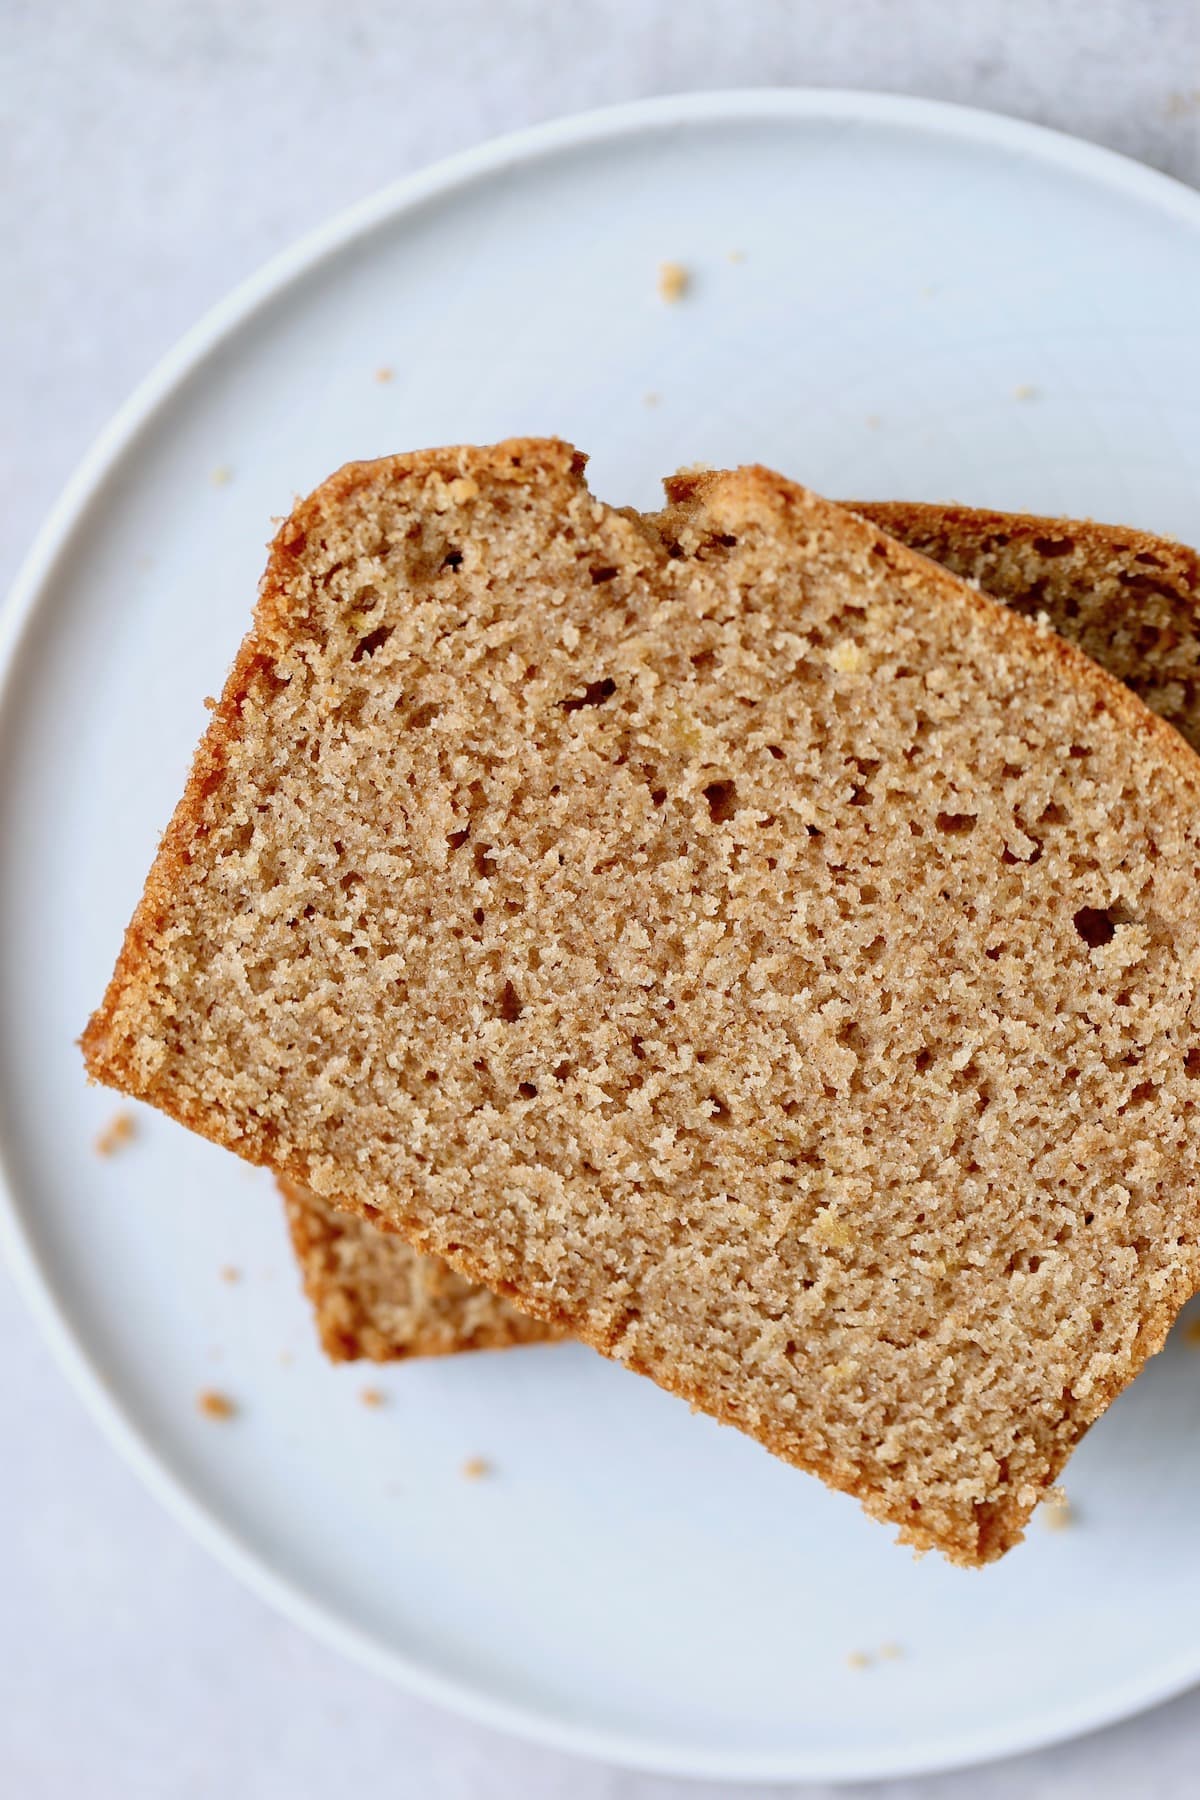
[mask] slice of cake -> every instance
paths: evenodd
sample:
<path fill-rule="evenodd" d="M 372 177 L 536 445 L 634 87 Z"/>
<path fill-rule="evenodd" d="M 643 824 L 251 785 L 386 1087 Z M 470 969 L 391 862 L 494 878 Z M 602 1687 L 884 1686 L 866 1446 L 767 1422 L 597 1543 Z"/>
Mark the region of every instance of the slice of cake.
<path fill-rule="evenodd" d="M 1200 558 L 1184 545 L 1130 529 L 1068 519 L 1006 514 L 962 507 L 883 502 L 854 505 L 854 510 L 1027 616 L 1045 615 L 1061 635 L 1079 643 L 1197 746 L 1200 738 L 1196 696 L 1200 690 Z M 283 1182 L 292 1241 L 323 1346 L 334 1361 L 364 1356 L 385 1360 L 511 1344 L 554 1333 L 516 1313 L 506 1300 L 487 1301 L 488 1291 L 413 1248 L 392 1231 L 385 1232 L 301 1188 Z"/>
<path fill-rule="evenodd" d="M 1081 654 L 845 511 L 760 468 L 672 482 L 667 510 L 649 523 L 595 501 L 568 446 L 526 441 L 352 465 L 301 504 L 276 539 L 257 610 L 85 1043 L 90 1072 L 327 1197 L 380 1213 L 413 1241 L 852 1493 L 909 1540 L 974 1564 L 1008 1548 L 1079 1437 L 1160 1343 L 1200 1276 L 1197 978 L 1200 973 L 1200 766 L 1180 738 Z"/>

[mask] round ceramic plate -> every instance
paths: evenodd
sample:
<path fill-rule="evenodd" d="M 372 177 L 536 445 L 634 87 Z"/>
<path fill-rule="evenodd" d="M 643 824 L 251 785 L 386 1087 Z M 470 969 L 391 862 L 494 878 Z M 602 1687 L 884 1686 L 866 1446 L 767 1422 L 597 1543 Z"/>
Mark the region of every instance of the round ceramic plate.
<path fill-rule="evenodd" d="M 729 1778 L 864 1777 L 942 1766 L 1026 1748 L 1121 1716 L 1200 1678 L 1200 1357 L 1181 1333 L 1083 1445 L 1066 1476 L 1075 1515 L 980 1574 L 915 1559 L 853 1505 L 617 1367 L 571 1345 L 409 1364 L 378 1376 L 388 1407 L 361 1406 L 362 1370 L 328 1367 L 316 1350 L 270 1179 L 148 1113 L 121 1154 L 98 1160 L 93 1141 L 117 1102 L 85 1085 L 74 1040 L 96 1001 L 215 692 L 248 619 L 272 518 L 344 460 L 423 445 L 557 432 L 591 452 L 594 489 L 613 503 L 654 504 L 658 477 L 683 463 L 763 460 L 833 495 L 942 498 L 1108 518 L 1200 539 L 1200 197 L 1109 154 L 1021 124 L 922 102 L 835 92 L 674 98 L 553 125 L 468 155 L 384 193 L 274 265 L 205 322 L 132 400 L 60 501 L 9 609 L 0 740 L 0 1121 L 10 1202 L 5 1235 L 43 1320 L 95 1410 L 154 1487 L 218 1554 L 298 1620 L 421 1693 L 538 1739 L 636 1765 Z M 196 1390 L 212 1384 L 237 1397 L 239 1418 L 221 1427 L 197 1414 Z M 687 270 L 687 291 L 672 304 L 658 290 L 660 263 Z M 488 1480 L 463 1480 L 466 1459 L 491 1463 Z"/>

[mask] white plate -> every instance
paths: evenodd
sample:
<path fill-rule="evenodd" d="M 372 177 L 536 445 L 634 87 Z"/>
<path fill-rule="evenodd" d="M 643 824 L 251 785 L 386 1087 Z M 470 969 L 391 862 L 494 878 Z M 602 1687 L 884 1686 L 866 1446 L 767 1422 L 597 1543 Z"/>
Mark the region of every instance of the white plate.
<path fill-rule="evenodd" d="M 1111 155 L 1023 125 L 932 104 L 848 93 L 764 93 L 662 100 L 545 128 L 459 159 L 371 201 L 274 265 L 204 323 L 130 403 L 66 492 L 32 556 L 8 616 L 8 680 L 0 722 L 0 1120 L 11 1203 L 5 1235 L 44 1322 L 91 1404 L 158 1493 L 224 1559 L 297 1619 L 420 1692 L 544 1741 L 658 1769 L 743 1778 L 857 1777 L 926 1769 L 1022 1749 L 1126 1714 L 1200 1677 L 1200 1358 L 1177 1339 L 1086 1442 L 1067 1475 L 1079 1523 L 1058 1535 L 1035 1523 L 1028 1545 L 981 1575 L 911 1558 L 854 1507 L 616 1367 L 570 1345 L 410 1366 L 384 1373 L 385 1411 L 361 1406 L 362 1371 L 326 1367 L 315 1350 L 268 1178 L 148 1114 L 132 1147 L 102 1162 L 91 1144 L 115 1101 L 85 1087 L 74 1040 L 102 984 L 215 691 L 248 618 L 270 519 L 344 459 L 432 443 L 558 431 L 592 452 L 594 487 L 613 502 L 652 503 L 659 475 L 687 461 L 765 460 L 833 494 L 931 496 L 1109 517 L 1200 538 L 1200 197 Z M 207 1384 L 232 1392 L 242 1415 L 223 1427 L 199 1417 L 192 1399 Z M 675 306 L 655 292 L 661 260 L 692 271 L 691 291 Z M 904 1655 L 858 1669 L 848 1659 L 895 1643 Z M 495 1463 L 490 1480 L 462 1480 L 470 1455 Z"/>

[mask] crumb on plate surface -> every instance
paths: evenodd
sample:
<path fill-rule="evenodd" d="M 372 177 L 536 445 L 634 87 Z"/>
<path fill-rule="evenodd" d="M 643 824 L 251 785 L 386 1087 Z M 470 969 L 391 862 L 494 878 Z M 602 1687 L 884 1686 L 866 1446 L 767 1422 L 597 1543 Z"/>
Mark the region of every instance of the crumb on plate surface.
<path fill-rule="evenodd" d="M 691 277 L 687 268 L 676 261 L 664 261 L 659 265 L 657 287 L 660 298 L 668 303 L 675 303 L 682 299 L 691 286 Z"/>
<path fill-rule="evenodd" d="M 206 1418 L 216 1421 L 227 1421 L 236 1416 L 238 1408 L 235 1402 L 226 1394 L 216 1389 L 202 1389 L 197 1395 L 196 1400 L 197 1410 Z"/>
<path fill-rule="evenodd" d="M 127 1145 L 136 1137 L 137 1128 L 134 1116 L 127 1108 L 116 1112 L 96 1137 L 94 1146 L 97 1154 L 104 1157 L 112 1156 Z"/>

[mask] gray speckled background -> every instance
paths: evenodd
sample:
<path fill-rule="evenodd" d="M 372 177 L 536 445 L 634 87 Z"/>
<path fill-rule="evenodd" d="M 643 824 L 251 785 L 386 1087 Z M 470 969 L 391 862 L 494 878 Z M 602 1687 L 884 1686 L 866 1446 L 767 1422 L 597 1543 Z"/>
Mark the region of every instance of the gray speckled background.
<path fill-rule="evenodd" d="M 643 0 L 0 0 L 0 583 L 7 584 L 40 518 L 88 441 L 133 384 L 199 313 L 271 253 L 351 200 L 442 153 L 541 118 L 653 92 L 766 83 L 860 86 L 959 100 L 1059 126 L 1200 184 L 1200 4 L 1192 0 Z M 0 1547 L 0 1793 L 25 1800 L 321 1799 L 336 1792 L 417 1800 L 673 1800 L 714 1790 L 607 1770 L 513 1743 L 434 1711 L 367 1677 L 267 1611 L 182 1535 L 103 1441 L 56 1370 L 11 1284 L 0 1272 Z M 842 1790 L 892 1800 L 1126 1800 L 1183 1800 L 1200 1792 L 1200 1691 L 1140 1719 L 1075 1744 L 968 1774 Z"/>

